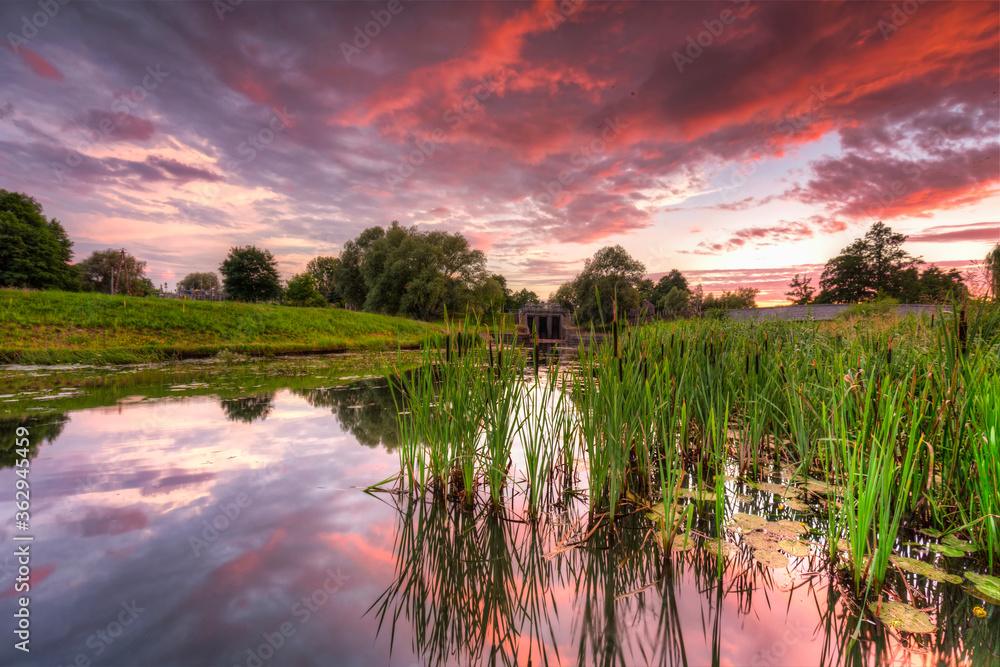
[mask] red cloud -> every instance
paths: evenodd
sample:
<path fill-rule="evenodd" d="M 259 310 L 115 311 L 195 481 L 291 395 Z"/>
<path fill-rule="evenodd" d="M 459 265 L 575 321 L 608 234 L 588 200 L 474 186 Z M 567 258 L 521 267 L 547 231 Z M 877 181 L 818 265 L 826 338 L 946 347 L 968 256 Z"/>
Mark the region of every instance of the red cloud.
<path fill-rule="evenodd" d="M 984 222 L 965 225 L 947 225 L 930 227 L 918 233 L 909 235 L 907 241 L 914 242 L 942 243 L 955 242 L 973 242 L 982 241 L 995 243 L 1000 241 L 1000 222 Z"/>
<path fill-rule="evenodd" d="M 46 59 L 25 47 L 21 47 L 15 50 L 24 63 L 28 65 L 35 74 L 44 78 L 56 81 L 63 81 L 64 77 L 58 69 Z M 9 49 L 14 50 L 13 48 L 5 44 Z"/>
<path fill-rule="evenodd" d="M 977 148 L 968 148 L 960 153 L 950 146 L 937 156 L 924 160 L 909 160 L 872 151 L 850 153 L 842 158 L 831 158 L 812 163 L 816 176 L 803 187 L 794 188 L 790 194 L 807 203 L 824 205 L 827 209 L 850 218 L 879 220 L 905 216 L 928 216 L 935 211 L 960 207 L 996 194 L 1000 183 L 997 171 L 1000 155 L 1000 144 L 994 143 Z"/>
<path fill-rule="evenodd" d="M 812 217 L 807 221 L 783 222 L 778 225 L 749 227 L 737 230 L 727 239 L 720 241 L 704 241 L 698 244 L 694 250 L 689 252 L 694 254 L 715 255 L 735 250 L 749 243 L 755 246 L 765 246 L 786 243 L 792 243 L 812 237 L 818 233 L 829 234 L 847 230 L 847 223 L 841 220 L 824 218 L 818 215 Z M 680 251 L 685 255 L 689 251 Z"/>

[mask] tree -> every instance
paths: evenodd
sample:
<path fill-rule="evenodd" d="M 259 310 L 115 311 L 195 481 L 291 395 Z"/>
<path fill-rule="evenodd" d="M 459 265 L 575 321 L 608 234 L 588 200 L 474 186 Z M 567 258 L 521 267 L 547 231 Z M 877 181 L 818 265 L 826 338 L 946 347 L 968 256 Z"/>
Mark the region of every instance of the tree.
<path fill-rule="evenodd" d="M 302 273 L 294 276 L 289 282 L 285 291 L 283 301 L 286 305 L 312 307 L 322 307 L 327 305 L 326 297 L 317 289 L 315 278 L 309 273 Z"/>
<path fill-rule="evenodd" d="M 535 292 L 522 288 L 521 290 L 511 295 L 508 300 L 508 307 L 512 310 L 518 310 L 525 307 L 530 304 L 538 304 L 540 301 L 538 296 Z"/>
<path fill-rule="evenodd" d="M 416 227 L 406 228 L 394 220 L 388 228 L 372 227 L 365 230 L 355 239 L 347 242 L 339 258 L 330 266 L 338 297 L 349 307 L 390 314 L 412 315 L 424 319 L 431 319 L 442 316 L 445 310 L 452 313 L 483 309 L 489 300 L 496 300 L 497 294 L 493 287 L 503 288 L 497 281 L 487 285 L 488 275 L 485 271 L 486 258 L 482 251 L 471 248 L 464 236 L 441 231 L 419 232 Z"/>
<path fill-rule="evenodd" d="M 873 300 L 879 293 L 892 298 L 905 297 L 907 290 L 912 288 L 915 274 L 906 272 L 922 262 L 901 248 L 907 237 L 894 232 L 881 222 L 876 222 L 861 239 L 857 239 L 842 250 L 840 254 L 827 262 L 820 281 L 821 292 L 816 301 L 820 303 L 852 303 Z"/>
<path fill-rule="evenodd" d="M 896 282 L 900 271 L 919 263 L 919 259 L 913 257 L 900 247 L 908 239 L 906 235 L 895 233 L 887 226 L 881 222 L 877 222 L 869 229 L 864 238 L 865 242 L 864 255 L 873 284 L 876 290 L 881 289 L 887 292 L 898 291 L 898 286 Z"/>
<path fill-rule="evenodd" d="M 337 283 L 335 277 L 336 272 L 337 258 L 330 256 L 318 256 L 308 262 L 306 268 L 306 272 L 314 278 L 316 284 L 316 288 L 324 297 L 327 301 L 332 302 L 337 301 L 338 297 L 337 288 Z"/>
<path fill-rule="evenodd" d="M 79 290 L 78 271 L 72 269 L 69 263 L 72 257 L 72 243 L 61 224 L 55 219 L 48 220 L 44 217 L 41 204 L 30 196 L 0 189 L 0 287 L 23 287 L 39 289 Z"/>
<path fill-rule="evenodd" d="M 704 298 L 704 310 L 724 310 L 750 308 L 756 307 L 755 297 L 759 294 L 760 290 L 756 288 L 746 287 L 740 287 L 733 291 L 723 291 L 717 298 L 712 292 Z"/>
<path fill-rule="evenodd" d="M 956 268 L 945 271 L 932 264 L 931 266 L 924 270 L 919 279 L 919 294 L 916 301 L 927 303 L 947 303 L 954 298 L 963 298 L 968 295 L 968 289 L 964 283 L 963 275 Z"/>
<path fill-rule="evenodd" d="M 647 300 L 652 303 L 657 300 L 656 285 L 652 280 L 644 278 L 639 280 L 636 286 L 640 301 Z"/>
<path fill-rule="evenodd" d="M 646 270 L 642 263 L 632 258 L 621 245 L 605 247 L 597 251 L 593 258 L 587 260 L 584 269 L 572 282 L 572 298 L 562 297 L 565 301 L 570 301 L 575 305 L 578 322 L 599 321 L 610 323 L 614 316 L 615 306 L 623 318 L 630 309 L 637 308 L 641 302 L 638 288 Z"/>
<path fill-rule="evenodd" d="M 210 271 L 208 272 L 194 272 L 187 274 L 178 284 L 178 288 L 186 290 L 217 290 L 220 286 L 219 278 L 215 272 Z"/>
<path fill-rule="evenodd" d="M 481 280 L 475 287 L 473 291 L 472 308 L 479 313 L 502 311 L 506 298 L 503 285 L 498 281 L 494 275 L 490 275 Z"/>
<path fill-rule="evenodd" d="M 659 304 L 659 308 L 675 317 L 680 315 L 688 308 L 691 296 L 690 292 L 675 285 L 666 296 L 662 298 Z"/>
<path fill-rule="evenodd" d="M 675 269 L 671 269 L 668 273 L 661 277 L 654 289 L 658 301 L 668 296 L 673 289 L 676 288 L 683 292 L 690 294 L 691 291 L 687 280 L 679 270 Z M 654 300 L 654 303 L 658 302 Z"/>
<path fill-rule="evenodd" d="M 994 300 L 1000 300 L 1000 241 L 988 252 L 983 265 L 986 273 L 988 289 L 988 294 L 991 292 Z"/>
<path fill-rule="evenodd" d="M 95 251 L 78 265 L 81 276 L 81 288 L 85 291 L 93 291 L 108 294 L 122 294 L 134 296 L 149 296 L 157 291 L 150 280 L 145 277 L 146 262 L 138 259 L 123 249 L 108 248 L 100 251 Z"/>
<path fill-rule="evenodd" d="M 789 301 L 794 305 L 806 305 L 812 302 L 815 289 L 811 284 L 811 277 L 800 278 L 800 274 L 796 274 L 789 286 L 789 291 L 785 293 Z"/>
<path fill-rule="evenodd" d="M 568 282 L 563 284 L 554 292 L 549 295 L 548 302 L 556 304 L 572 313 L 576 308 L 576 302 L 575 291 L 573 282 Z"/>
<path fill-rule="evenodd" d="M 220 266 L 225 291 L 230 298 L 239 301 L 264 301 L 274 299 L 281 295 L 281 287 L 276 261 L 270 251 L 258 249 L 255 245 L 231 248 L 227 257 Z"/>

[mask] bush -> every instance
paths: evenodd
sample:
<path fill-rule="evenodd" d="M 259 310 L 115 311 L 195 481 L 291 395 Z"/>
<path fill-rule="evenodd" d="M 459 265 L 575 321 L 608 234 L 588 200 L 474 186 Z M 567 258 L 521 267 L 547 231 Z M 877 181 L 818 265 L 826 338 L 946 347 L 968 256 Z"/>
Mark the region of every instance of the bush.
<path fill-rule="evenodd" d="M 282 302 L 286 305 L 294 306 L 317 307 L 322 307 L 327 305 L 326 298 L 318 291 L 315 278 L 310 273 L 302 273 L 293 277 L 289 282 Z"/>
<path fill-rule="evenodd" d="M 888 314 L 894 311 L 894 306 L 899 305 L 899 300 L 891 297 L 881 295 L 872 301 L 852 305 L 837 317 L 846 319 L 860 317 L 868 317 Z"/>

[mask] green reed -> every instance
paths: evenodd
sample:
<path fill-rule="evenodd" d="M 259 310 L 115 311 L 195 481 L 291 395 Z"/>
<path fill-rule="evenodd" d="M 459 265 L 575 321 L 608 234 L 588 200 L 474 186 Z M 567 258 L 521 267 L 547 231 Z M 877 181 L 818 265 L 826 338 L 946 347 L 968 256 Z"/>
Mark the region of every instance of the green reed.
<path fill-rule="evenodd" d="M 483 438 L 483 448 L 481 457 L 483 472 L 486 479 L 493 509 L 501 509 L 503 504 L 502 494 L 507 481 L 511 458 L 512 443 L 520 432 L 525 419 L 520 415 L 524 396 L 521 379 L 524 374 L 525 358 L 519 349 L 505 351 L 501 341 L 498 353 L 499 360 L 508 357 L 505 364 L 494 363 L 491 358 L 487 369 L 473 367 L 471 371 L 479 380 L 477 390 L 471 398 L 476 402 L 475 413 L 482 414 Z M 473 356 L 476 362 L 482 362 L 481 357 Z"/>
<path fill-rule="evenodd" d="M 542 517 L 546 499 L 557 483 L 568 489 L 580 474 L 592 523 L 604 514 L 617 521 L 626 502 L 674 510 L 682 469 L 695 470 L 699 486 L 734 461 L 741 475 L 760 481 L 777 465 L 846 489 L 842 511 L 829 498 L 829 537 L 847 536 L 858 589 L 880 586 L 900 523 L 964 534 L 982 549 L 992 570 L 1000 559 L 1000 473 L 997 450 L 1000 402 L 1000 309 L 968 306 L 966 315 L 897 318 L 818 323 L 689 321 L 633 326 L 614 320 L 609 335 L 581 345 L 571 365 L 525 361 L 532 350 L 475 337 L 440 338 L 425 349 L 425 369 L 407 373 L 388 372 L 399 411 L 401 480 L 412 491 L 432 490 L 461 500 L 467 507 L 482 501 L 497 509 L 512 501 L 506 490 L 523 489 L 530 516 Z M 663 530 L 680 529 L 675 515 L 668 516 Z M 511 461 L 519 438 L 525 460 Z M 523 471 L 524 479 L 511 479 L 511 470 Z M 466 322 L 464 331 L 476 331 L 475 322 Z"/>
<path fill-rule="evenodd" d="M 920 414 L 913 420 L 908 412 L 906 387 L 897 385 L 889 386 L 869 376 L 862 384 L 846 389 L 843 401 L 859 404 L 860 422 L 850 422 L 846 420 L 847 411 L 840 411 L 834 419 L 836 456 L 843 467 L 844 499 L 837 519 L 846 533 L 851 555 L 851 570 L 856 595 L 873 588 L 878 592 L 882 585 L 904 508 L 911 489 L 915 457 L 920 445 Z M 905 447 L 902 465 L 897 465 L 897 448 Z M 905 428 L 908 434 L 905 438 L 901 430 Z"/>
<path fill-rule="evenodd" d="M 555 459 L 560 450 L 551 444 L 550 439 L 563 433 L 564 425 L 565 395 L 557 385 L 555 376 L 550 373 L 548 382 L 536 382 L 525 394 L 525 400 L 522 404 L 526 413 L 521 416 L 523 427 L 521 431 L 524 448 L 528 506 L 530 517 L 537 518 L 540 514 L 543 501 L 550 476 L 554 473 Z"/>

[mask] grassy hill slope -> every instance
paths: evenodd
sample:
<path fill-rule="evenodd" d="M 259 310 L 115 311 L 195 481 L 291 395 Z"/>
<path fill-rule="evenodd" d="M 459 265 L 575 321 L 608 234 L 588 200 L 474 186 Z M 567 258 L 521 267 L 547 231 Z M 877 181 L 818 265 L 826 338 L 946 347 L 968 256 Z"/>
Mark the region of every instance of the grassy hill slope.
<path fill-rule="evenodd" d="M 326 308 L 298 308 L 285 306 L 113 296 L 99 294 L 0 289 L 0 363 L 126 363 L 210 356 L 224 350 L 247 355 L 266 355 L 384 349 L 416 346 L 433 328 L 415 320 Z"/>

